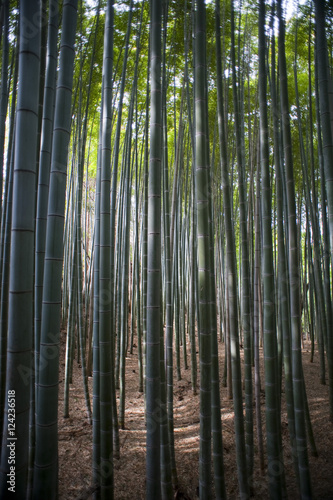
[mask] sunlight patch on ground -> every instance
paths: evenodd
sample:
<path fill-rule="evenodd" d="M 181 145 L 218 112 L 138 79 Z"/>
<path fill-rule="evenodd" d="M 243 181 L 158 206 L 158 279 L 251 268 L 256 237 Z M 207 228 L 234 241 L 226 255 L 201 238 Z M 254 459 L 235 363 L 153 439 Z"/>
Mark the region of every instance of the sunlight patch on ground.
<path fill-rule="evenodd" d="M 181 448 L 183 453 L 189 453 L 198 452 L 199 440 L 199 425 L 197 422 L 196 424 L 192 424 L 174 429 L 175 435 L 175 441 L 177 444 L 177 448 Z"/>

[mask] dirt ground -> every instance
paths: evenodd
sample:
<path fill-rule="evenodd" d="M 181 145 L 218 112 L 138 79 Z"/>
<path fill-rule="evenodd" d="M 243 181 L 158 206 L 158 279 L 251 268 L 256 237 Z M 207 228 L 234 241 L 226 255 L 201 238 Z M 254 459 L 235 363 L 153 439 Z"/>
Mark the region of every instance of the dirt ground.
<path fill-rule="evenodd" d="M 59 499 L 64 500 L 87 500 L 91 498 L 92 427 L 87 420 L 82 382 L 81 367 L 74 361 L 73 382 L 70 388 L 70 418 L 63 419 L 64 360 L 65 333 L 63 334 L 62 355 L 60 366 L 59 409 Z M 135 348 L 133 354 L 128 354 L 126 361 L 126 399 L 125 430 L 120 430 L 120 458 L 114 462 L 115 500 L 140 500 L 145 498 L 145 445 L 144 400 L 143 394 L 138 391 L 138 374 L 137 351 Z M 189 500 L 198 499 L 199 417 L 199 396 L 192 393 L 190 370 L 182 370 L 182 379 L 178 382 L 175 374 L 174 385 L 175 450 L 179 485 L 174 498 Z M 319 457 L 309 456 L 313 493 L 313 498 L 319 500 L 333 500 L 333 425 L 329 420 L 328 385 L 319 385 L 319 357 L 316 351 L 314 361 L 310 363 L 310 348 L 305 344 L 303 363 L 311 419 Z M 235 441 L 233 418 L 233 402 L 227 398 L 227 389 L 221 386 L 221 403 L 225 473 L 228 499 L 238 499 L 238 494 Z M 285 402 L 283 393 L 282 420 L 282 431 L 285 469 L 288 497 L 295 499 L 300 498 L 296 483 L 290 447 Z M 269 498 L 266 475 L 260 475 L 255 428 L 254 494 L 254 498 L 264 499 Z M 224 344 L 219 344 L 220 367 L 224 367 Z M 265 421 L 265 398 L 262 390 L 261 404 L 263 425 Z M 89 379 L 90 394 L 92 398 L 92 379 Z"/>

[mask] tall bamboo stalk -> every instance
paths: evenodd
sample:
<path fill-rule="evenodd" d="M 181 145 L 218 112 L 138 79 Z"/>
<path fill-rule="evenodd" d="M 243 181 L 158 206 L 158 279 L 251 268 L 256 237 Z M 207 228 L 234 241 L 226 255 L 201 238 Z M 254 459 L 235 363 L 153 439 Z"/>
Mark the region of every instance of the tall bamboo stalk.
<path fill-rule="evenodd" d="M 272 221 L 271 190 L 271 184 L 269 168 L 268 128 L 267 107 L 266 45 L 265 26 L 265 2 L 261 0 L 259 6 L 259 95 L 260 117 L 260 154 L 262 189 L 262 231 L 263 243 L 262 266 L 264 313 L 264 340 L 265 374 L 266 416 L 267 449 L 268 461 L 269 492 L 271 498 L 282 498 L 283 490 L 284 465 L 280 447 L 280 426 L 279 389 L 277 357 L 277 344 L 275 314 L 276 309 L 273 258 Z"/>
<path fill-rule="evenodd" d="M 160 443 L 160 424 L 159 420 L 161 400 L 160 389 L 160 356 L 161 300 L 160 292 L 161 288 L 161 172 L 162 150 L 162 103 L 161 80 L 161 61 L 162 57 L 161 44 L 161 31 L 162 15 L 161 2 L 157 0 L 151 0 L 150 63 L 151 96 L 150 111 L 150 146 L 149 169 L 148 202 L 147 263 L 147 329 L 146 352 L 146 420 L 147 424 L 146 443 L 147 447 L 146 464 L 146 500 L 156 500 L 161 499 Z"/>
<path fill-rule="evenodd" d="M 60 51 L 53 138 L 48 209 L 43 294 L 38 392 L 37 397 L 36 434 L 36 448 L 33 493 L 33 499 L 42 497 L 57 498 L 58 459 L 57 426 L 60 325 L 61 292 L 63 255 L 63 238 L 68 149 L 70 137 L 71 117 L 71 106 L 74 59 L 74 48 L 77 14 L 77 0 L 64 0 L 61 44 Z"/>
<path fill-rule="evenodd" d="M 14 169 L 13 174 L 13 195 L 10 260 L 8 316 L 8 333 L 6 375 L 5 410 L 3 425 L 3 436 L 7 436 L 3 443 L 1 453 L 1 467 L 0 486 L 1 496 L 5 498 L 8 494 L 8 480 L 10 469 L 10 450 L 16 449 L 16 441 L 10 441 L 11 436 L 20 436 L 20 454 L 16 453 L 16 473 L 14 488 L 15 494 L 23 498 L 27 490 L 29 447 L 29 427 L 31 392 L 33 377 L 32 355 L 33 343 L 33 286 L 34 264 L 35 206 L 36 164 L 38 120 L 38 98 L 40 63 L 40 24 L 34 20 L 38 16 L 40 6 L 38 1 L 23 1 L 20 6 L 19 85 L 16 119 Z M 15 413 L 14 435 L 10 429 Z M 33 33 L 28 31 L 31 24 L 34 28 Z M 2 85 L 8 85 L 5 80 Z"/>
<path fill-rule="evenodd" d="M 311 498 L 311 482 L 308 461 L 304 406 L 303 375 L 301 349 L 300 299 L 300 275 L 297 233 L 294 175 L 289 110 L 285 46 L 285 27 L 282 12 L 281 0 L 277 1 L 277 10 L 279 21 L 279 54 L 280 76 L 280 88 L 284 152 L 286 183 L 286 193 L 288 212 L 288 253 L 290 284 L 290 303 L 292 350 L 292 367 L 295 413 L 295 425 L 300 481 L 301 498 Z"/>
<path fill-rule="evenodd" d="M 232 372 L 232 377 L 229 376 L 228 384 L 231 390 L 231 381 L 234 401 L 235 420 L 236 446 L 238 473 L 238 481 L 241 498 L 249 498 L 249 484 L 247 471 L 245 441 L 243 407 L 242 388 L 240 358 L 238 313 L 237 294 L 237 288 L 236 253 L 232 209 L 232 196 L 229 178 L 228 167 L 227 139 L 224 115 L 224 107 L 222 81 L 222 68 L 221 53 L 220 30 L 220 2 L 216 1 L 216 34 L 217 42 L 216 46 L 217 54 L 217 79 L 219 134 L 221 171 L 221 181 L 223 192 L 223 200 L 226 246 L 226 272 L 227 276 L 226 280 L 227 292 L 228 296 L 227 301 L 228 314 L 230 329 L 228 348 L 231 355 L 228 358 L 231 365 L 229 373 Z"/>
<path fill-rule="evenodd" d="M 210 261 L 209 215 L 210 203 L 209 194 L 210 190 L 209 183 L 209 164 L 207 128 L 207 115 L 208 111 L 207 102 L 206 31 L 206 7 L 204 1 L 198 0 L 195 4 L 195 60 L 194 65 L 195 105 L 195 166 L 196 186 L 195 201 L 197 209 L 198 266 L 198 285 L 200 318 L 198 325 L 198 332 L 200 339 L 199 349 L 200 367 L 200 444 L 199 467 L 199 494 L 202 499 L 211 499 L 211 350 L 211 329 L 210 288 L 211 284 L 210 277 Z"/>

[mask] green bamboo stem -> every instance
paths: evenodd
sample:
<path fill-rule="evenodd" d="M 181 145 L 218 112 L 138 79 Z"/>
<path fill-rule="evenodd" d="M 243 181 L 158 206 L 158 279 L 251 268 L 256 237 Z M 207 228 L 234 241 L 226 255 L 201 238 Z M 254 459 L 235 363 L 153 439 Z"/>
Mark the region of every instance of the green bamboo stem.
<path fill-rule="evenodd" d="M 208 172 L 209 164 L 209 157 L 207 145 L 207 96 L 206 36 L 206 8 L 204 2 L 200 0 L 195 3 L 195 75 L 194 79 L 195 89 L 195 155 L 196 189 L 197 223 L 198 253 L 198 287 L 200 318 L 198 325 L 198 329 L 200 341 L 199 349 L 200 365 L 200 441 L 199 464 L 199 490 L 200 498 L 205 499 L 211 498 L 211 368 L 211 348 L 212 342 L 211 333 L 210 288 L 211 284 L 210 280 L 209 223 L 209 176 Z"/>
<path fill-rule="evenodd" d="M 21 436 L 21 452 L 16 458 L 15 494 L 23 497 L 27 490 L 29 455 L 30 392 L 33 381 L 33 368 L 31 355 L 33 344 L 33 258 L 34 252 L 36 159 L 38 120 L 38 88 L 40 65 L 40 26 L 37 22 L 33 36 L 28 36 L 26 27 L 39 12 L 39 2 L 21 2 L 19 53 L 19 66 L 15 139 L 15 151 L 13 171 L 13 191 L 8 306 L 8 333 L 6 371 L 5 408 L 3 420 L 3 440 L 11 437 L 9 432 L 13 405 L 13 400 L 16 415 L 15 434 Z M 8 494 L 8 477 L 10 469 L 10 449 L 8 445 L 2 446 L 1 460 L 0 493 L 5 498 Z M 3 149 L 1 159 L 1 169 L 3 172 Z M 6 78 L 3 82 L 3 89 L 8 83 Z M 3 101 L 1 113 L 6 105 Z M 1 193 L 2 191 L 2 174 L 1 176 Z M 28 82 L 22 82 L 28 77 Z M 10 394 L 14 399 L 9 399 Z"/>
<path fill-rule="evenodd" d="M 262 0 L 259 6 L 259 95 L 260 117 L 260 154 L 262 189 L 261 202 L 262 212 L 262 228 L 263 244 L 262 263 L 263 297 L 264 311 L 263 322 L 265 373 L 266 417 L 267 451 L 269 486 L 269 493 L 271 498 L 281 498 L 283 494 L 284 465 L 280 447 L 280 413 L 278 371 L 277 344 L 275 313 L 276 309 L 273 261 L 271 189 L 271 182 L 269 170 L 267 102 L 266 98 L 267 86 L 267 79 L 265 63 L 266 40 L 264 28 L 265 24 L 265 6 Z"/>
<path fill-rule="evenodd" d="M 217 54 L 217 80 L 219 133 L 221 168 L 221 182 L 223 191 L 226 246 L 226 275 L 227 297 L 228 320 L 230 325 L 230 331 L 227 344 L 227 348 L 230 354 L 226 354 L 229 365 L 228 376 L 229 392 L 229 398 L 231 395 L 231 381 L 234 401 L 236 439 L 236 447 L 238 471 L 238 481 L 241 497 L 245 498 L 249 497 L 249 485 L 247 472 L 244 428 L 243 405 L 241 375 L 239 341 L 237 295 L 237 283 L 236 264 L 235 257 L 236 253 L 232 211 L 232 194 L 231 190 L 232 180 L 229 182 L 227 150 L 222 83 L 220 42 L 216 44 Z M 220 4 L 216 1 L 216 26 L 217 40 L 220 41 L 219 33 L 220 19 Z"/>
<path fill-rule="evenodd" d="M 42 128 L 42 137 L 40 151 L 36 219 L 35 277 L 35 297 L 34 301 L 35 313 L 34 322 L 35 334 L 35 356 L 36 384 L 38 384 L 38 369 L 40 336 L 42 305 L 43 283 L 46 233 L 48 198 L 48 194 L 51 162 L 52 137 L 53 127 L 56 77 L 57 57 L 58 27 L 58 13 L 57 2 L 53 2 L 53 7 L 50 11 L 48 25 L 47 58 L 47 66 L 45 78 L 44 100 Z"/>
<path fill-rule="evenodd" d="M 146 443 L 147 448 L 146 463 L 146 500 L 157 500 L 161 498 L 160 446 L 161 442 L 160 431 L 160 423 L 157 417 L 160 413 L 161 396 L 160 391 L 160 344 L 161 310 L 160 296 L 161 282 L 161 171 L 162 149 L 162 103 L 161 80 L 161 29 L 162 15 L 161 2 L 157 0 L 151 0 L 151 27 L 150 35 L 151 39 L 150 54 L 151 87 L 150 122 L 150 148 L 148 198 L 147 269 L 147 329 L 146 352 L 146 420 L 147 424 Z"/>
<path fill-rule="evenodd" d="M 174 421 L 173 392 L 174 388 L 173 381 L 173 316 L 172 289 L 172 267 L 170 235 L 170 204 L 169 181 L 169 175 L 167 129 L 167 105 L 166 101 L 167 91 L 166 43 L 167 37 L 168 2 L 167 0 L 163 4 L 163 61 L 162 65 L 163 71 L 162 75 L 163 105 L 163 204 L 164 250 L 165 288 L 165 340 L 166 362 L 166 395 L 167 413 L 168 435 L 170 453 L 172 482 L 175 487 L 178 482 L 175 456 L 174 437 Z"/>
<path fill-rule="evenodd" d="M 277 8 L 279 23 L 279 54 L 281 97 L 282 127 L 285 158 L 286 186 L 288 212 L 288 251 L 290 282 L 290 302 L 291 324 L 292 352 L 293 385 L 294 395 L 296 441 L 300 479 L 300 489 L 302 498 L 311 498 L 312 492 L 307 450 L 304 405 L 303 378 L 302 370 L 300 318 L 300 287 L 296 216 L 295 195 L 295 190 L 290 125 L 285 48 L 285 27 L 282 12 L 281 1 L 277 0 Z"/>
<path fill-rule="evenodd" d="M 41 335 L 36 427 L 36 449 L 33 494 L 33 498 L 48 497 L 55 498 L 57 494 L 57 414 L 58 392 L 59 348 L 61 293 L 63 250 L 63 237 L 68 147 L 70 136 L 72 84 L 73 80 L 74 47 L 77 13 L 77 1 L 64 1 L 63 10 L 63 27 L 59 63 L 60 68 L 57 85 L 55 115 L 52 150 L 46 243 L 43 295 Z"/>
<path fill-rule="evenodd" d="M 327 45 L 325 31 L 325 3 L 321 0 L 315 0 L 316 18 L 316 25 L 317 49 L 316 60 L 318 67 L 318 77 L 319 97 L 323 153 L 323 161 L 327 199 L 328 213 L 328 223 L 330 239 L 330 246 L 331 258 L 333 255 L 333 192 L 332 171 L 331 167 L 333 160 L 332 111 L 330 105 L 329 86 L 330 76 L 328 72 L 327 56 Z M 329 386 L 330 421 L 333 420 L 333 344 L 332 331 L 327 331 L 327 352 L 328 364 Z"/>
<path fill-rule="evenodd" d="M 3 205 L 1 221 L 1 246 L 0 265 L 1 287 L 0 306 L 1 310 L 0 325 L 0 421 L 1 429 L 3 424 L 5 400 L 6 380 L 7 348 L 8 314 L 9 281 L 10 259 L 11 224 L 12 218 L 12 206 L 14 155 L 15 147 L 14 149 L 15 126 L 16 121 L 15 116 L 17 91 L 18 69 L 18 46 L 16 46 L 12 62 L 16 61 L 13 78 L 13 87 L 8 137 L 6 169 L 6 179 L 4 187 L 3 200 Z"/>
<path fill-rule="evenodd" d="M 8 71 L 9 53 L 9 0 L 5 0 L 2 4 L 3 25 L 2 40 L 2 54 L 1 77 L 0 113 L 0 191 L 2 194 L 3 188 L 3 175 L 4 159 L 5 139 L 6 121 L 9 91 Z M 0 222 L 2 218 L 2 202 L 0 205 Z"/>

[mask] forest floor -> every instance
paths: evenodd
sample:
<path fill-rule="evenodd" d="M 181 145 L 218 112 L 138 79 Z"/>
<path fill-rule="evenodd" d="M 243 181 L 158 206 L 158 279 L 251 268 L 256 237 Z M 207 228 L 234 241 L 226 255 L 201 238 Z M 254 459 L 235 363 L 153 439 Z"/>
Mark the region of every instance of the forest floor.
<path fill-rule="evenodd" d="M 70 418 L 63 418 L 64 363 L 65 341 L 65 333 L 62 333 L 62 343 L 60 368 L 59 405 L 59 500 L 91 500 L 92 427 L 87 421 L 81 369 L 77 362 L 74 362 L 73 379 L 70 389 Z M 116 500 L 140 500 L 145 498 L 145 446 L 144 398 L 142 393 L 138 392 L 138 375 L 137 348 L 132 354 L 128 354 L 126 360 L 126 398 L 125 429 L 120 431 L 120 458 L 114 461 L 114 488 Z M 191 371 L 182 369 L 182 379 L 178 382 L 175 373 L 174 384 L 174 409 L 175 449 L 178 479 L 178 487 L 174 499 L 194 500 L 198 498 L 199 428 L 199 395 L 193 395 L 191 387 Z M 310 346 L 305 342 L 303 357 L 304 372 L 311 419 L 318 453 L 318 457 L 309 456 L 310 467 L 313 490 L 313 498 L 319 500 L 333 500 L 333 425 L 329 420 L 328 385 L 321 385 L 319 381 L 319 356 L 316 350 L 313 364 L 310 361 Z M 227 396 L 227 389 L 221 385 L 221 404 L 224 456 L 224 465 L 228 499 L 238 499 L 238 494 L 235 435 L 234 431 L 233 402 Z M 285 469 L 288 497 L 296 499 L 300 497 L 297 489 L 290 446 L 284 394 L 282 393 L 282 434 Z M 268 499 L 267 474 L 260 474 L 257 447 L 256 428 L 254 441 L 255 449 L 254 472 L 253 484 L 254 488 L 254 498 Z M 219 343 L 220 368 L 224 366 L 224 344 Z M 261 402 L 263 425 L 265 425 L 265 397 L 262 389 Z M 92 401 L 92 379 L 89 377 L 90 396 Z"/>

